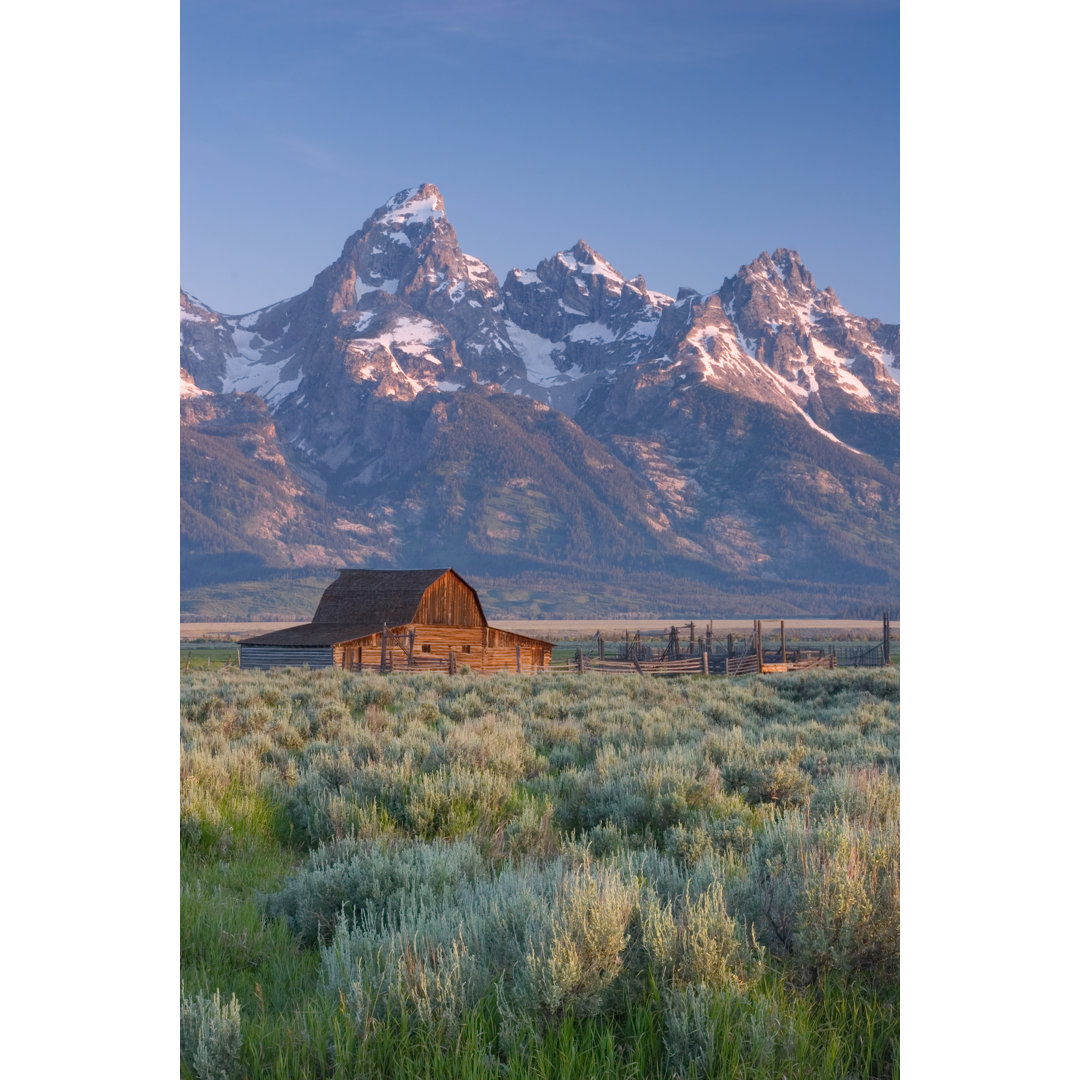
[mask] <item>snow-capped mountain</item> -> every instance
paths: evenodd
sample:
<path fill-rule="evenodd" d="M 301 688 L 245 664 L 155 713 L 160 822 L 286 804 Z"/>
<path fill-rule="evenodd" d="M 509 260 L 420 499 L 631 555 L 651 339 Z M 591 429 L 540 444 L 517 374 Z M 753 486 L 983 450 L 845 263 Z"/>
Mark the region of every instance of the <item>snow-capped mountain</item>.
<path fill-rule="evenodd" d="M 399 193 L 371 215 L 305 293 L 242 316 L 224 315 L 181 292 L 181 388 L 190 418 L 208 410 L 206 395 L 253 395 L 264 402 L 281 458 L 304 489 L 332 503 L 342 524 L 329 527 L 326 563 L 357 562 L 356 536 L 380 536 L 367 561 L 443 556 L 462 568 L 479 559 L 504 558 L 508 566 L 551 565 L 617 566 L 632 553 L 688 560 L 689 573 L 891 582 L 896 579 L 899 327 L 847 313 L 831 289 L 820 290 L 794 251 L 762 254 L 707 295 L 681 289 L 677 298 L 649 290 L 641 276 L 628 279 L 583 240 L 528 270 L 512 269 L 501 286 L 489 266 L 461 250 L 438 189 L 428 183 Z M 579 467 L 570 475 L 560 466 L 575 455 Z"/>

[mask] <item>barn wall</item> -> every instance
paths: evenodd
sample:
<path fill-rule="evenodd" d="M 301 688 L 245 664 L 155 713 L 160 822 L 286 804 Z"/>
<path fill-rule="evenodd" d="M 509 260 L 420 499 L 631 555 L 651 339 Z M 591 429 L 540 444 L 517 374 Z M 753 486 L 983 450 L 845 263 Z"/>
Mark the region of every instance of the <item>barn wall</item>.
<path fill-rule="evenodd" d="M 360 670 L 363 665 L 369 665 L 379 662 L 381 649 L 381 633 L 346 642 L 335 644 L 333 648 L 333 661 L 336 666 L 344 667 L 351 670 Z"/>
<path fill-rule="evenodd" d="M 491 628 L 432 625 L 415 625 L 413 660 L 422 665 L 426 661 L 446 661 L 452 649 L 459 663 L 481 670 L 516 669 L 519 646 L 521 664 L 526 668 L 550 665 L 550 647 L 531 639 L 502 631 L 492 632 Z M 362 662 L 365 666 L 378 664 L 381 657 L 381 636 L 377 635 L 365 640 Z M 407 643 L 403 645 L 394 643 L 388 650 L 394 669 L 404 668 L 408 661 Z M 399 633 L 403 635 L 411 628 L 399 628 Z M 429 645 L 428 651 L 424 651 L 423 645 Z"/>
<path fill-rule="evenodd" d="M 473 590 L 461 579 L 452 573 L 447 573 L 426 589 L 414 619 L 419 624 L 464 627 L 482 627 L 486 622 Z"/>
<path fill-rule="evenodd" d="M 550 665 L 551 646 L 531 638 L 508 631 L 488 626 L 487 631 L 487 644 L 489 648 L 499 650 L 515 649 L 520 647 L 523 660 L 528 657 L 531 662 L 540 665 Z"/>
<path fill-rule="evenodd" d="M 334 650 L 331 646 L 319 647 L 297 647 L 240 645 L 240 667 L 245 668 L 269 668 L 281 666 L 304 666 L 312 668 L 332 667 L 335 663 Z"/>

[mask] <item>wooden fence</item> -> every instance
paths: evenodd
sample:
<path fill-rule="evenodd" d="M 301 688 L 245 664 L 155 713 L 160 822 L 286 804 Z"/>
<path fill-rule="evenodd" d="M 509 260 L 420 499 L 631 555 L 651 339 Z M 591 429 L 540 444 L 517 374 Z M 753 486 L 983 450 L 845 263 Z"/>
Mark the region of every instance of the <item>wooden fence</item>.
<path fill-rule="evenodd" d="M 602 660 L 588 656 L 579 650 L 576 657 L 567 661 L 568 670 L 582 673 L 592 671 L 610 674 L 673 675 L 710 674 L 710 656 L 706 653 L 691 658 L 667 660 Z"/>
<path fill-rule="evenodd" d="M 846 667 L 876 667 L 885 666 L 891 662 L 891 657 L 886 661 L 883 643 L 879 642 L 869 646 L 847 646 L 839 645 L 832 647 L 837 660 L 837 666 Z"/>

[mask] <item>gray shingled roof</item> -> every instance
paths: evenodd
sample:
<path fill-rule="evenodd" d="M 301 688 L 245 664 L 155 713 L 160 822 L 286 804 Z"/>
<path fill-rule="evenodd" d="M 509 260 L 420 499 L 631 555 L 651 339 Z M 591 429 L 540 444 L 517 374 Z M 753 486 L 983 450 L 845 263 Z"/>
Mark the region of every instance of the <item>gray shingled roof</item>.
<path fill-rule="evenodd" d="M 342 570 L 338 579 L 325 590 L 311 624 L 366 622 L 377 621 L 380 630 L 384 622 L 390 626 L 406 624 L 413 621 L 427 588 L 448 572 L 448 568 L 413 570 Z"/>
<path fill-rule="evenodd" d="M 382 631 L 384 625 L 381 620 L 377 622 L 353 623 L 313 623 L 300 625 L 279 630 L 240 641 L 244 645 L 311 646 L 329 646 L 362 638 Z"/>
<path fill-rule="evenodd" d="M 244 640 L 240 644 L 292 646 L 326 646 L 354 640 L 382 631 L 384 625 L 392 629 L 413 622 L 426 589 L 448 572 L 449 568 L 410 570 L 341 570 L 337 579 L 324 592 L 311 623 L 280 630 Z"/>

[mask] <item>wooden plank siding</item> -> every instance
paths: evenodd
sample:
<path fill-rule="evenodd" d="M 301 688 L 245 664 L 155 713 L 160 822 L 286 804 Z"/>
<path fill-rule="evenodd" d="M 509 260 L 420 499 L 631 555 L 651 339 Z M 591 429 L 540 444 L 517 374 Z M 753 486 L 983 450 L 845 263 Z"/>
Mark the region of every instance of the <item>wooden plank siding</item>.
<path fill-rule="evenodd" d="M 475 590 L 454 572 L 448 572 L 426 588 L 413 619 L 417 625 L 465 627 L 483 627 L 486 622 Z"/>
<path fill-rule="evenodd" d="M 241 644 L 240 649 L 240 668 L 269 668 L 281 666 L 291 666 L 315 668 L 323 668 L 335 666 L 338 662 L 335 649 L 329 646 L 323 647 L 281 647 Z"/>
<path fill-rule="evenodd" d="M 413 667 L 437 667 L 445 669 L 451 650 L 455 653 L 458 663 L 480 670 L 517 669 L 519 650 L 522 670 L 540 668 L 550 664 L 550 647 L 526 637 L 484 626 L 467 627 L 457 626 L 412 624 L 387 629 L 398 638 L 414 631 Z M 382 632 L 334 647 L 335 664 L 356 668 L 348 663 L 348 650 L 359 649 L 360 656 L 354 663 L 364 670 L 379 668 L 382 654 Z M 395 670 L 407 667 L 409 660 L 408 651 L 397 641 L 388 646 L 388 657 Z"/>

